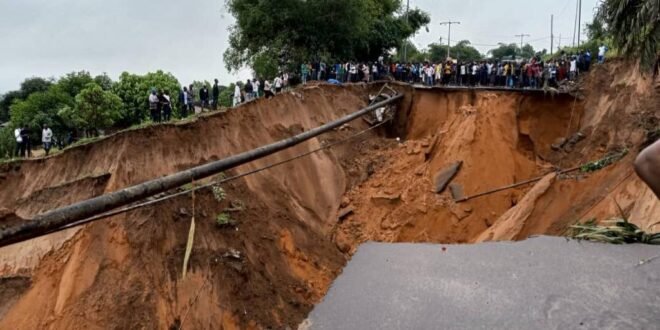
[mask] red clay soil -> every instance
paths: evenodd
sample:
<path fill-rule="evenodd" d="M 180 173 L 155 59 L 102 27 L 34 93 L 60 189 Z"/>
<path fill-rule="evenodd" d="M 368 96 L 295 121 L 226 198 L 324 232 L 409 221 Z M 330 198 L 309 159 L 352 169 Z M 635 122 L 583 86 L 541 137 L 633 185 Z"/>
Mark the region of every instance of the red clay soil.
<path fill-rule="evenodd" d="M 319 300 L 345 263 L 345 258 L 336 248 L 329 234 L 341 197 L 355 178 L 347 178 L 342 163 L 361 173 L 360 164 L 353 164 L 354 154 L 359 153 L 360 143 L 352 143 L 313 155 L 223 186 L 229 200 L 219 203 L 207 192 L 198 197 L 196 214 L 197 232 L 188 279 L 181 279 L 181 269 L 192 209 L 190 197 L 184 197 L 73 230 L 0 249 L 0 275 L 7 277 L 20 275 L 31 277 L 32 285 L 20 292 L 19 298 L 6 301 L 12 306 L 0 306 L 0 328 L 57 328 L 78 329 L 101 328 L 167 328 L 183 322 L 187 328 L 275 327 L 295 326 Z M 1 177 L 0 205 L 27 219 L 42 210 L 66 204 L 250 149 L 315 127 L 366 106 L 367 90 L 361 86 L 342 88 L 324 85 L 288 93 L 271 100 L 259 100 L 226 113 L 200 118 L 190 123 L 162 125 L 118 134 L 92 144 L 77 147 L 53 157 L 4 165 Z M 234 170 L 238 174 L 318 147 L 322 140 L 334 140 L 368 127 L 361 121 L 355 121 L 351 126 Z M 216 229 L 216 218 L 231 200 L 246 210 L 230 213 L 238 223 L 237 228 Z M 235 250 L 241 255 L 239 259 L 232 257 Z"/>
<path fill-rule="evenodd" d="M 489 240 L 517 240 L 536 234 L 561 235 L 572 222 L 594 217 L 602 220 L 618 214 L 616 202 L 643 228 L 659 220 L 660 203 L 632 172 L 632 162 L 646 134 L 660 119 L 656 83 L 623 69 L 625 63 L 615 62 L 593 69 L 578 96 L 506 92 L 419 90 L 397 86 L 406 96 L 399 108 L 396 124 L 387 131 L 368 134 L 347 144 L 223 185 L 227 198 L 218 202 L 210 189 L 197 193 L 195 206 L 196 236 L 187 279 L 182 279 L 181 268 L 193 208 L 190 195 L 61 233 L 0 249 L 0 329 L 66 328 L 71 329 L 139 328 L 160 329 L 275 328 L 296 327 L 321 298 L 359 243 L 366 241 L 468 243 Z M 259 100 L 226 113 L 214 114 L 186 123 L 160 125 L 122 133 L 47 158 L 0 165 L 0 209 L 15 222 L 46 210 L 244 151 L 317 126 L 363 107 L 377 87 L 320 85 L 299 89 L 270 100 Z M 535 184 L 490 195 L 459 204 L 447 192 L 433 193 L 435 173 L 458 160 L 464 164 L 454 180 L 469 195 L 581 164 L 625 147 L 631 151 L 626 158 L 593 174 L 550 175 Z M 241 173 L 318 147 L 322 141 L 335 141 L 367 127 L 359 119 L 347 127 L 225 174 Z M 586 139 L 559 149 L 550 147 L 580 131 Z M 231 216 L 231 224 L 220 228 L 215 218 L 223 212 Z"/>
<path fill-rule="evenodd" d="M 655 196 L 634 174 L 632 163 L 649 130 L 656 129 L 660 112 L 658 81 L 624 69 L 625 63 L 616 61 L 605 66 L 597 66 L 583 82 L 584 88 L 574 95 L 540 95 L 466 91 L 444 92 L 417 90 L 406 118 L 408 136 L 405 142 L 377 152 L 379 158 L 388 159 L 388 165 L 365 182 L 347 193 L 342 206 L 354 210 L 335 231 L 335 239 L 343 251 L 354 251 L 359 243 L 370 240 L 397 242 L 465 243 L 492 240 L 519 240 L 537 234 L 563 235 L 571 224 L 589 219 L 606 220 L 619 214 L 617 203 L 624 209 L 631 221 L 652 232 L 658 231 L 659 226 L 648 227 L 660 220 L 660 204 Z M 461 203 L 454 202 L 449 192 L 435 195 L 433 179 L 436 173 L 457 161 L 464 163 L 453 182 L 460 184 L 468 196 L 550 173 L 555 169 L 566 169 L 605 157 L 607 153 L 625 149 L 630 151 L 627 157 L 613 165 L 595 173 L 577 173 L 547 178 L 535 184 L 500 192 Z M 563 138 L 569 139 L 579 131 L 586 139 L 555 151 L 551 146 Z M 612 81 L 613 72 L 618 72 L 617 80 Z"/>

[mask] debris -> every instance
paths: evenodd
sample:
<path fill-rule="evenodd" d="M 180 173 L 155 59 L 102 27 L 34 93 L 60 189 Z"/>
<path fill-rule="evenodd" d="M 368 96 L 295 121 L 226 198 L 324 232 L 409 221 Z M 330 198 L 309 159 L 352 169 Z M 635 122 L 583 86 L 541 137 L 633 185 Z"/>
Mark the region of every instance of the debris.
<path fill-rule="evenodd" d="M 435 176 L 435 187 L 434 192 L 439 193 L 443 192 L 451 181 L 456 176 L 462 165 L 463 161 L 458 161 L 438 172 Z"/>
<path fill-rule="evenodd" d="M 567 140 L 565 138 L 561 137 L 561 138 L 556 139 L 554 143 L 551 146 L 552 149 L 556 151 L 558 151 L 562 149 L 562 148 L 565 144 Z"/>
<path fill-rule="evenodd" d="M 345 208 L 346 207 L 351 203 L 351 199 L 349 197 L 345 196 L 342 199 L 340 206 L 341 208 Z"/>
<path fill-rule="evenodd" d="M 241 252 L 235 249 L 231 248 L 230 248 L 221 256 L 224 258 L 239 260 L 242 260 L 242 256 Z"/>
<path fill-rule="evenodd" d="M 354 208 L 351 206 L 349 206 L 339 210 L 338 216 L 338 220 L 341 221 L 354 212 Z"/>
<path fill-rule="evenodd" d="M 371 197 L 372 201 L 384 201 L 389 203 L 393 203 L 397 202 L 401 200 L 401 194 L 389 194 L 382 192 L 379 193 Z"/>
<path fill-rule="evenodd" d="M 461 185 L 457 183 L 450 183 L 449 187 L 453 200 L 458 201 L 458 200 L 462 200 L 465 196 L 464 191 Z"/>

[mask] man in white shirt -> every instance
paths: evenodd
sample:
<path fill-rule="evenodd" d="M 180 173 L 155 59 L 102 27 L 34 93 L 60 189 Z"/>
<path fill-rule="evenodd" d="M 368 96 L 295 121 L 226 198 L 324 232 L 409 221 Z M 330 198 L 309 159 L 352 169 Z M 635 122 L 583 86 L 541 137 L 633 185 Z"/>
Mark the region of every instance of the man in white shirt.
<path fill-rule="evenodd" d="M 267 79 L 264 83 L 264 90 L 265 98 L 267 98 L 268 99 L 273 97 L 274 95 L 272 92 L 272 86 L 271 84 Z"/>
<path fill-rule="evenodd" d="M 153 122 L 159 122 L 160 114 L 158 113 L 159 111 L 159 99 L 155 88 L 153 88 L 148 98 L 149 102 L 149 106 L 151 118 Z"/>
<path fill-rule="evenodd" d="M 42 136 L 42 141 L 46 156 L 48 156 L 52 145 L 52 138 L 53 134 L 51 129 L 47 125 L 43 125 Z"/>
<path fill-rule="evenodd" d="M 281 93 L 282 89 L 283 82 L 281 77 L 278 75 L 274 80 L 275 90 L 275 94 L 277 94 Z"/>
<path fill-rule="evenodd" d="M 15 156 L 18 157 L 23 157 L 24 155 L 24 149 L 23 140 L 21 134 L 22 129 L 21 127 L 17 127 L 14 131 L 15 138 L 16 142 L 16 147 Z"/>
<path fill-rule="evenodd" d="M 598 48 L 598 60 L 599 64 L 600 64 L 604 63 L 605 55 L 608 49 L 604 44 L 600 44 L 602 45 Z"/>
<path fill-rule="evenodd" d="M 235 86 L 233 100 L 233 106 L 235 107 L 241 103 L 241 89 L 238 83 L 236 83 Z"/>
<path fill-rule="evenodd" d="M 570 80 L 575 80 L 577 76 L 577 61 L 576 57 L 572 57 L 570 62 L 569 77 Z"/>

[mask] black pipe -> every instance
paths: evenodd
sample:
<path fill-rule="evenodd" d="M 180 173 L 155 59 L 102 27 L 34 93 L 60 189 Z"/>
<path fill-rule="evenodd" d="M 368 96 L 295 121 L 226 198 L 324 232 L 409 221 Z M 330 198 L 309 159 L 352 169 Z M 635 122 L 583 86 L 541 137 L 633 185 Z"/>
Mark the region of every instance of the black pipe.
<path fill-rule="evenodd" d="M 97 197 L 45 212 L 36 216 L 24 224 L 10 228 L 0 232 L 0 247 L 39 236 L 41 234 L 74 222 L 124 206 L 186 184 L 196 180 L 202 179 L 294 146 L 356 119 L 372 111 L 401 99 L 404 94 L 398 94 L 389 99 L 376 103 L 344 117 L 292 137 L 220 160 L 196 167 L 164 177 L 152 180 Z"/>

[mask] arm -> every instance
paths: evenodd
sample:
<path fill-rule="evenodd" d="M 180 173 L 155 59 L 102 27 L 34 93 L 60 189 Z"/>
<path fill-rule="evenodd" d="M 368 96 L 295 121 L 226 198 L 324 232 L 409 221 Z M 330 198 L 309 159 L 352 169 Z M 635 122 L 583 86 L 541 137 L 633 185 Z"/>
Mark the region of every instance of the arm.
<path fill-rule="evenodd" d="M 660 198 L 660 139 L 644 150 L 638 155 L 634 165 L 638 176 L 648 185 L 658 198 Z"/>

